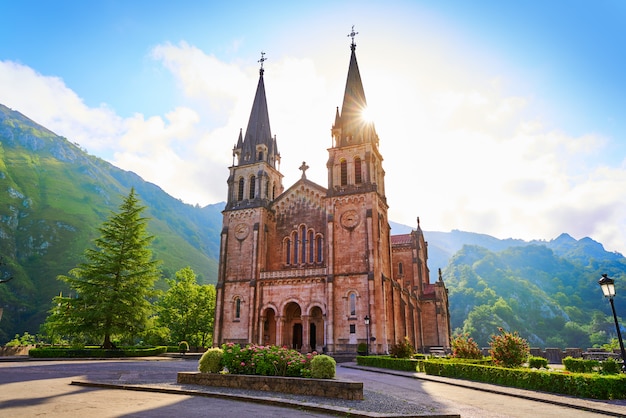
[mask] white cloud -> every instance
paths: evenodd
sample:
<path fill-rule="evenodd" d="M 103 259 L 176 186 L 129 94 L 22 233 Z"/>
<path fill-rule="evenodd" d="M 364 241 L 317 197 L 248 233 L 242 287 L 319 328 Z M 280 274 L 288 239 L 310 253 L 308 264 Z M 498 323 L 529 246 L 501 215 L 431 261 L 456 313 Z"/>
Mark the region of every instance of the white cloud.
<path fill-rule="evenodd" d="M 16 110 L 56 133 L 66 137 L 73 142 L 79 143 L 93 153 L 107 153 L 108 147 L 115 146 L 123 132 L 122 120 L 109 108 L 105 105 L 95 108 L 91 108 L 85 105 L 78 95 L 66 86 L 61 78 L 41 75 L 29 67 L 10 61 L 0 61 L 0 88 L 3 103 Z"/>

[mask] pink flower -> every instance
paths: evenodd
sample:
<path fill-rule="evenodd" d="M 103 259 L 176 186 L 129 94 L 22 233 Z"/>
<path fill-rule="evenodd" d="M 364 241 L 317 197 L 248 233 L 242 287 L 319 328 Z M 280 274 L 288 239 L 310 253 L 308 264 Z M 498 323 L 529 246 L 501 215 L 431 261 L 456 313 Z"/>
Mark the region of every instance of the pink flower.
<path fill-rule="evenodd" d="M 240 365 L 243 367 L 245 367 L 245 362 L 241 362 Z"/>

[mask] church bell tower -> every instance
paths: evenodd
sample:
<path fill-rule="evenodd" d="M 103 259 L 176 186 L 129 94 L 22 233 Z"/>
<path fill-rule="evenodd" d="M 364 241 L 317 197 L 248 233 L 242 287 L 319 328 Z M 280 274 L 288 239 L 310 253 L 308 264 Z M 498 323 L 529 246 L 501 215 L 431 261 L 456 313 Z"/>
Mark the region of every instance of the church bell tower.
<path fill-rule="evenodd" d="M 350 60 L 345 90 L 341 109 L 337 108 L 332 129 L 333 145 L 329 150 L 328 168 L 327 211 L 331 215 L 328 220 L 328 230 L 333 244 L 329 251 L 329 280 L 336 289 L 345 288 L 356 295 L 356 306 L 354 318 L 355 328 L 367 316 L 370 320 L 371 336 L 381 344 L 376 351 L 387 352 L 388 331 L 391 327 L 390 318 L 387 312 L 388 306 L 380 289 L 390 285 L 391 272 L 390 229 L 387 216 L 388 208 L 385 193 L 383 159 L 379 150 L 379 139 L 372 121 L 364 117 L 367 105 L 356 56 L 355 32 L 354 27 L 349 35 L 352 39 Z"/>
<path fill-rule="evenodd" d="M 271 134 L 264 82 L 264 71 L 265 53 L 261 52 L 259 79 L 245 135 L 240 131 L 237 142 L 233 149 L 233 162 L 228 180 L 228 194 L 226 206 L 223 212 L 223 225 L 221 235 L 219 268 L 216 289 L 217 296 L 214 341 L 217 345 L 224 337 L 225 317 L 234 318 L 239 330 L 230 333 L 230 341 L 249 342 L 254 333 L 252 325 L 258 321 L 258 313 L 255 307 L 258 297 L 258 289 L 257 284 L 261 270 L 266 269 L 269 231 L 276 227 L 270 204 L 283 192 L 282 175 L 279 170 L 280 158 L 275 137 Z"/>

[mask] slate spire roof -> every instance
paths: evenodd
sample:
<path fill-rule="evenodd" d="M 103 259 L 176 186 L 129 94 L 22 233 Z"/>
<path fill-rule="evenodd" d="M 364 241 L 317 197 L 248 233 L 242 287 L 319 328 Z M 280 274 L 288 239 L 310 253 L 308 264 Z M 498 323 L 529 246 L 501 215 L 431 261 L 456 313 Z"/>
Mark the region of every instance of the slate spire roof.
<path fill-rule="evenodd" d="M 345 91 L 342 105 L 341 112 L 337 111 L 333 131 L 337 133 L 337 146 L 344 146 L 369 142 L 378 144 L 378 137 L 375 130 L 373 122 L 367 121 L 363 118 L 363 112 L 367 107 L 367 103 L 360 74 L 355 52 L 356 46 L 354 39 L 355 32 L 354 31 L 348 36 L 352 36 L 351 50 L 351 54 Z"/>
<path fill-rule="evenodd" d="M 275 167 L 276 157 L 279 156 L 276 140 L 271 133 L 264 81 L 264 72 L 263 63 L 266 59 L 262 52 L 261 65 L 259 79 L 252 107 L 248 124 L 243 139 L 241 131 L 234 151 L 240 154 L 238 165 L 244 165 L 264 161 Z M 260 154 L 260 149 L 264 149 Z"/>

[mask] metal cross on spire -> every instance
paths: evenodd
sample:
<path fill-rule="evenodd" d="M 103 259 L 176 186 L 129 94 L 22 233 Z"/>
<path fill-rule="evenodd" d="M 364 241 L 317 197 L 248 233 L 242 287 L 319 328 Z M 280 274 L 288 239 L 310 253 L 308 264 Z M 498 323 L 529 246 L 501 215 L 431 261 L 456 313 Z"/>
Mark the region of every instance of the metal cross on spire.
<path fill-rule="evenodd" d="M 354 41 L 355 36 L 359 33 L 354 31 L 354 26 L 356 25 L 352 25 L 352 27 L 351 31 L 347 36 L 352 38 L 351 45 L 351 49 L 354 49 L 356 45 Z"/>
<path fill-rule="evenodd" d="M 269 58 L 265 58 L 265 52 L 261 51 L 261 59 L 257 61 L 261 63 L 260 70 L 260 71 L 262 75 L 264 71 L 263 66 L 264 62 Z"/>

